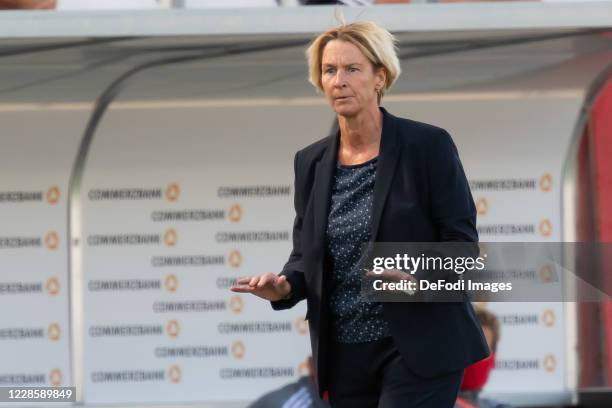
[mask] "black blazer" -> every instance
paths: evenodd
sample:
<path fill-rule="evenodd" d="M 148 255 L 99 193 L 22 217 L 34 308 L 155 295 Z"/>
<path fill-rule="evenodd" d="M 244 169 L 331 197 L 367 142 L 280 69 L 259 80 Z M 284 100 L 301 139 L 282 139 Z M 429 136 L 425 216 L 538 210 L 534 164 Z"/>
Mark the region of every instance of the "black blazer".
<path fill-rule="evenodd" d="M 476 210 L 456 147 L 447 131 L 433 125 L 396 117 L 381 108 L 383 115 L 383 128 L 375 183 L 371 227 L 373 240 L 379 242 L 431 242 L 448 241 L 477 242 Z M 321 395 L 327 388 L 329 325 L 327 280 L 332 268 L 326 254 L 325 234 L 330 200 L 331 184 L 337 159 L 340 132 L 336 132 L 297 152 L 294 159 L 295 181 L 294 203 L 296 214 L 293 230 L 293 250 L 281 274 L 286 276 L 291 285 L 293 294 L 290 299 L 271 302 L 273 309 L 278 310 L 290 308 L 303 299 L 307 299 L 307 315 L 318 388 Z M 488 356 L 490 352 L 470 302 L 466 298 L 464 302 L 444 303 L 383 302 L 383 309 L 397 347 L 411 370 L 418 375 L 430 377 L 461 369 Z"/>

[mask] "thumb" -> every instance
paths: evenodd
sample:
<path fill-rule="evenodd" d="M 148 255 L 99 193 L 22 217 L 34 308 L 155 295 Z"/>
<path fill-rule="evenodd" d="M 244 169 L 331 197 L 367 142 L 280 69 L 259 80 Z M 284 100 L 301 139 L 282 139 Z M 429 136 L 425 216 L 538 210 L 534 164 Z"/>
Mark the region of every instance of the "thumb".
<path fill-rule="evenodd" d="M 280 291 L 284 293 L 289 291 L 289 284 L 285 275 L 281 275 L 276 279 L 275 283 L 275 287 Z"/>

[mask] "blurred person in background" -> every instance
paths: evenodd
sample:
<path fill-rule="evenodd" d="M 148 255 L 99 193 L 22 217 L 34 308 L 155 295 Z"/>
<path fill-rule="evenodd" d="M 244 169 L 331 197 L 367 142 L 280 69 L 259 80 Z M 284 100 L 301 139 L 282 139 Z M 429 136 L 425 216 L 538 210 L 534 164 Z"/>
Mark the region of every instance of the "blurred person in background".
<path fill-rule="evenodd" d="M 340 25 L 319 35 L 308 48 L 309 81 L 324 94 L 338 121 L 339 130 L 299 151 L 294 158 L 295 185 L 294 192 L 295 218 L 293 232 L 293 251 L 279 276 L 271 272 L 238 279 L 232 291 L 253 294 L 270 301 L 274 310 L 289 309 L 305 298 L 319 396 L 327 391 L 332 407 L 430 408 L 454 408 L 464 368 L 490 355 L 487 344 L 468 297 L 456 302 L 372 302 L 361 295 L 361 281 L 365 277 L 363 245 L 369 242 L 478 242 L 475 205 L 456 147 L 447 131 L 436 126 L 394 116 L 379 105 L 401 72 L 394 35 L 374 23 L 366 21 Z"/>
<path fill-rule="evenodd" d="M 509 405 L 492 400 L 480 397 L 481 392 L 488 380 L 490 373 L 495 368 L 495 360 L 497 348 L 500 338 L 500 323 L 495 314 L 481 306 L 475 308 L 476 313 L 491 352 L 490 356 L 470 366 L 465 369 L 460 391 L 456 403 L 455 408 L 513 408 Z"/>
<path fill-rule="evenodd" d="M 311 355 L 308 359 L 308 375 L 303 376 L 296 382 L 288 384 L 277 390 L 272 391 L 264 395 L 247 407 L 250 408 L 329 408 L 329 404 L 319 398 L 315 385 L 314 368 Z"/>

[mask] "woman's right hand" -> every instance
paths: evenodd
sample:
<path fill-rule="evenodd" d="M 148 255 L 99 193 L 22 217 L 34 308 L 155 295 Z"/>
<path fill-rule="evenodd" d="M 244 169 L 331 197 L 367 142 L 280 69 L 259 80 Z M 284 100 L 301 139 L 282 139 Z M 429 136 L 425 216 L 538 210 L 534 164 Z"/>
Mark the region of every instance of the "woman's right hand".
<path fill-rule="evenodd" d="M 291 286 L 284 275 L 277 275 L 271 272 L 268 272 L 258 276 L 238 278 L 236 285 L 230 287 L 230 291 L 242 293 L 251 293 L 257 296 L 270 301 L 276 301 L 286 298 L 291 292 Z"/>

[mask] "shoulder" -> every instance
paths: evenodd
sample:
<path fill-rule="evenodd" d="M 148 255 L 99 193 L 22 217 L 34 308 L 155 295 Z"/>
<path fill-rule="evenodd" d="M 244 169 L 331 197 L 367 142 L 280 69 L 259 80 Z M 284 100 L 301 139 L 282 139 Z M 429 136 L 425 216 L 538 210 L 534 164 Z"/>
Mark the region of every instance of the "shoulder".
<path fill-rule="evenodd" d="M 316 159 L 322 156 L 326 149 L 330 146 L 332 142 L 332 138 L 336 136 L 335 134 L 331 134 L 322 138 L 299 150 L 296 154 L 301 159 L 305 160 L 312 159 Z"/>
<path fill-rule="evenodd" d="M 420 156 L 427 160 L 454 159 L 458 154 L 457 148 L 448 131 L 440 126 L 415 120 L 389 115 L 395 126 L 395 131 L 399 145 L 408 147 L 414 150 Z"/>
<path fill-rule="evenodd" d="M 392 120 L 394 121 L 400 143 L 418 145 L 416 146 L 425 147 L 446 143 L 451 140 L 449 132 L 445 129 L 439 126 L 433 124 L 406 118 L 392 116 Z"/>
<path fill-rule="evenodd" d="M 320 159 L 328 148 L 331 146 L 333 138 L 337 134 L 331 134 L 301 149 L 295 154 L 295 163 L 296 171 L 300 172 L 300 173 L 312 167 L 312 164 Z"/>

